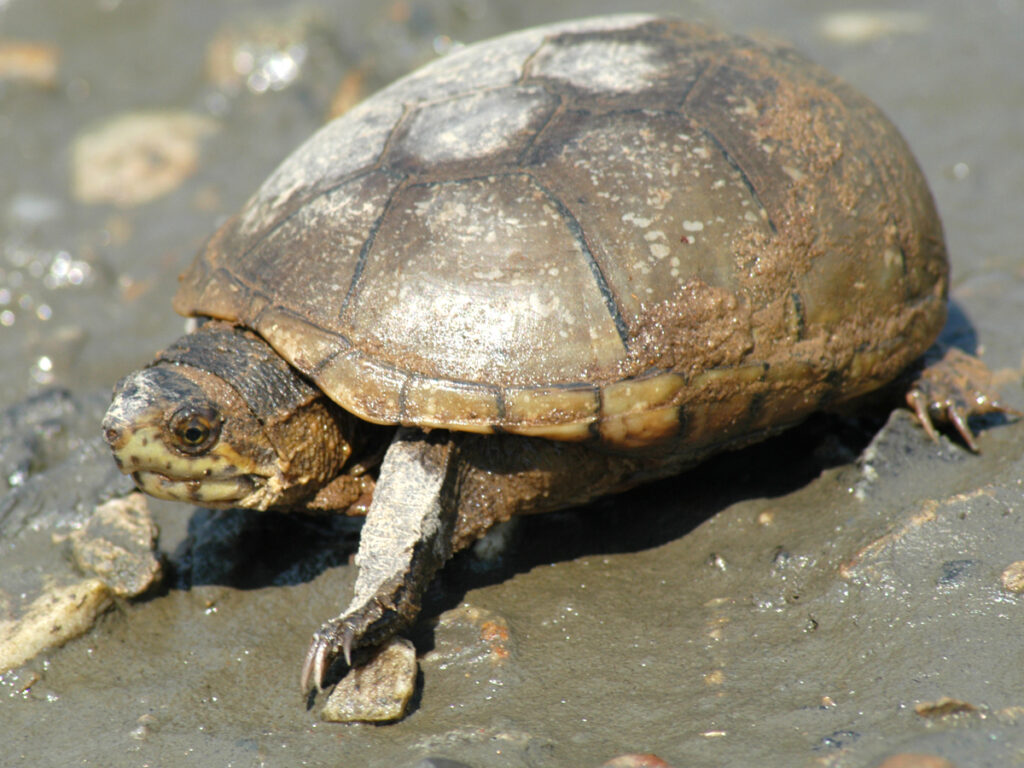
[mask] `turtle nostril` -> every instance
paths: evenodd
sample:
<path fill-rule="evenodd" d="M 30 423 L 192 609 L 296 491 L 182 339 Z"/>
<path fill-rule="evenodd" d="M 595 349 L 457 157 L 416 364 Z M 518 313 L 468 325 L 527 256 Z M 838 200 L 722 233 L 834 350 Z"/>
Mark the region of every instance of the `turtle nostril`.
<path fill-rule="evenodd" d="M 103 431 L 105 440 L 109 445 L 114 446 L 119 442 L 122 435 L 122 431 L 121 428 L 112 426 L 106 426 Z"/>

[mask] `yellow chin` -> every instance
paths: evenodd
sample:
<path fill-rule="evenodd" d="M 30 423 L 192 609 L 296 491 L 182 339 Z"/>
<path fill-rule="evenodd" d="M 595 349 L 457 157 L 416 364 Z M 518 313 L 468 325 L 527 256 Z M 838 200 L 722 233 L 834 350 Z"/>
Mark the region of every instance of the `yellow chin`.
<path fill-rule="evenodd" d="M 258 486 L 250 476 L 237 476 L 223 479 L 177 480 L 157 472 L 145 471 L 137 471 L 131 475 L 139 489 L 155 497 L 176 501 L 181 501 L 209 507 L 227 507 L 244 505 L 243 501 L 258 490 Z"/>
<path fill-rule="evenodd" d="M 242 456 L 225 443 L 218 444 L 208 453 L 196 456 L 184 455 L 169 448 L 162 439 L 162 430 L 155 426 L 140 426 L 129 433 L 126 440 L 113 451 L 123 472 L 130 473 L 139 489 L 155 497 L 213 507 L 247 506 L 264 507 L 268 479 L 253 462 Z"/>

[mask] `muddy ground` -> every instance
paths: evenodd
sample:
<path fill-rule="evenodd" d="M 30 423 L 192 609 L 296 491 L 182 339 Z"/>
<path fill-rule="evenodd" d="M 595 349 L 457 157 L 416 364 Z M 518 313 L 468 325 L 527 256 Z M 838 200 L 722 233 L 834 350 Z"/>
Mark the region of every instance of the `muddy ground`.
<path fill-rule="evenodd" d="M 697 472 L 580 510 L 524 521 L 497 557 L 459 556 L 431 590 L 423 619 L 412 632 L 422 670 L 409 717 L 387 726 L 325 724 L 298 690 L 298 669 L 312 630 L 348 600 L 357 529 L 348 523 L 209 512 L 154 502 L 166 579 L 140 600 L 117 599 L 89 633 L 0 677 L 0 765 L 345 765 L 595 766 L 624 753 L 654 753 L 670 765 L 876 766 L 900 754 L 928 754 L 962 767 L 1024 763 L 1024 606 L 1018 590 L 1024 554 L 1024 423 L 980 421 L 980 457 L 954 442 L 930 443 L 902 409 L 844 420 L 820 419 L 762 446 L 716 459 Z M 0 610 L 14 614 L 21 598 L 67 572 L 64 537 L 89 515 L 96 500 L 123 490 L 93 432 L 110 385 L 182 331 L 169 300 L 178 273 L 223 217 L 235 211 L 274 165 L 330 114 L 453 46 L 523 26 L 617 9 L 613 3 L 470 0 L 403 3 L 0 0 L 0 409 L 0 463 L 9 486 L 0 501 Z M 646 6 L 788 40 L 874 98 L 902 130 L 926 171 L 944 221 L 954 274 L 948 341 L 980 354 L 995 372 L 1006 402 L 1023 409 L 1024 267 L 1019 224 L 1024 197 L 1024 7 L 1020 0 L 910 2 L 902 5 L 729 0 L 706 4 L 651 3 Z M 116 150 L 140 137 L 159 137 L 128 164 Z"/>

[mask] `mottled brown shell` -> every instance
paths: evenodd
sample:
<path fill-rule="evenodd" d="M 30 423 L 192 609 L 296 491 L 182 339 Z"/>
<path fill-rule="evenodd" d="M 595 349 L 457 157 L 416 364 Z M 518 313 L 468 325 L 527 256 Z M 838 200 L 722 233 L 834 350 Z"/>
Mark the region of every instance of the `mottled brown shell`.
<path fill-rule="evenodd" d="M 879 110 L 839 80 L 787 49 L 769 48 L 698 25 L 633 16 L 602 18 L 529 30 L 461 49 L 393 84 L 318 132 L 279 167 L 241 212 L 220 230 L 184 276 L 174 305 L 182 314 L 214 316 L 250 326 L 345 409 L 368 421 L 579 440 L 595 436 L 617 447 L 644 447 L 672 437 L 690 447 L 721 443 L 795 423 L 812 411 L 886 383 L 929 345 L 944 322 L 947 266 L 940 224 L 924 179 L 900 136 Z"/>

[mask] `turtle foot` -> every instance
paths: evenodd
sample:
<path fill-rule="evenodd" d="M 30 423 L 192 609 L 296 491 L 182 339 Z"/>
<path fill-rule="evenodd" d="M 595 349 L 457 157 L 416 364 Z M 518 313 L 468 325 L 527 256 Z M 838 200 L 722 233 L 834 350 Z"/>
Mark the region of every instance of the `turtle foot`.
<path fill-rule="evenodd" d="M 325 623 L 315 631 L 302 667 L 300 682 L 303 693 L 307 693 L 314 686 L 322 691 L 331 668 L 339 655 L 344 657 L 346 665 L 353 667 L 353 653 L 359 649 L 378 645 L 392 636 L 399 626 L 399 618 L 396 611 L 384 610 L 378 602 L 372 601 L 360 609 L 348 612 Z"/>
<path fill-rule="evenodd" d="M 951 347 L 939 351 L 934 359 L 929 361 L 907 394 L 906 399 L 925 431 L 933 441 L 939 440 L 935 424 L 952 424 L 970 450 L 977 453 L 979 448 L 968 422 L 969 417 L 993 413 L 1021 416 L 1021 412 L 1002 404 L 995 392 L 992 373 L 981 360 L 956 348 Z"/>

